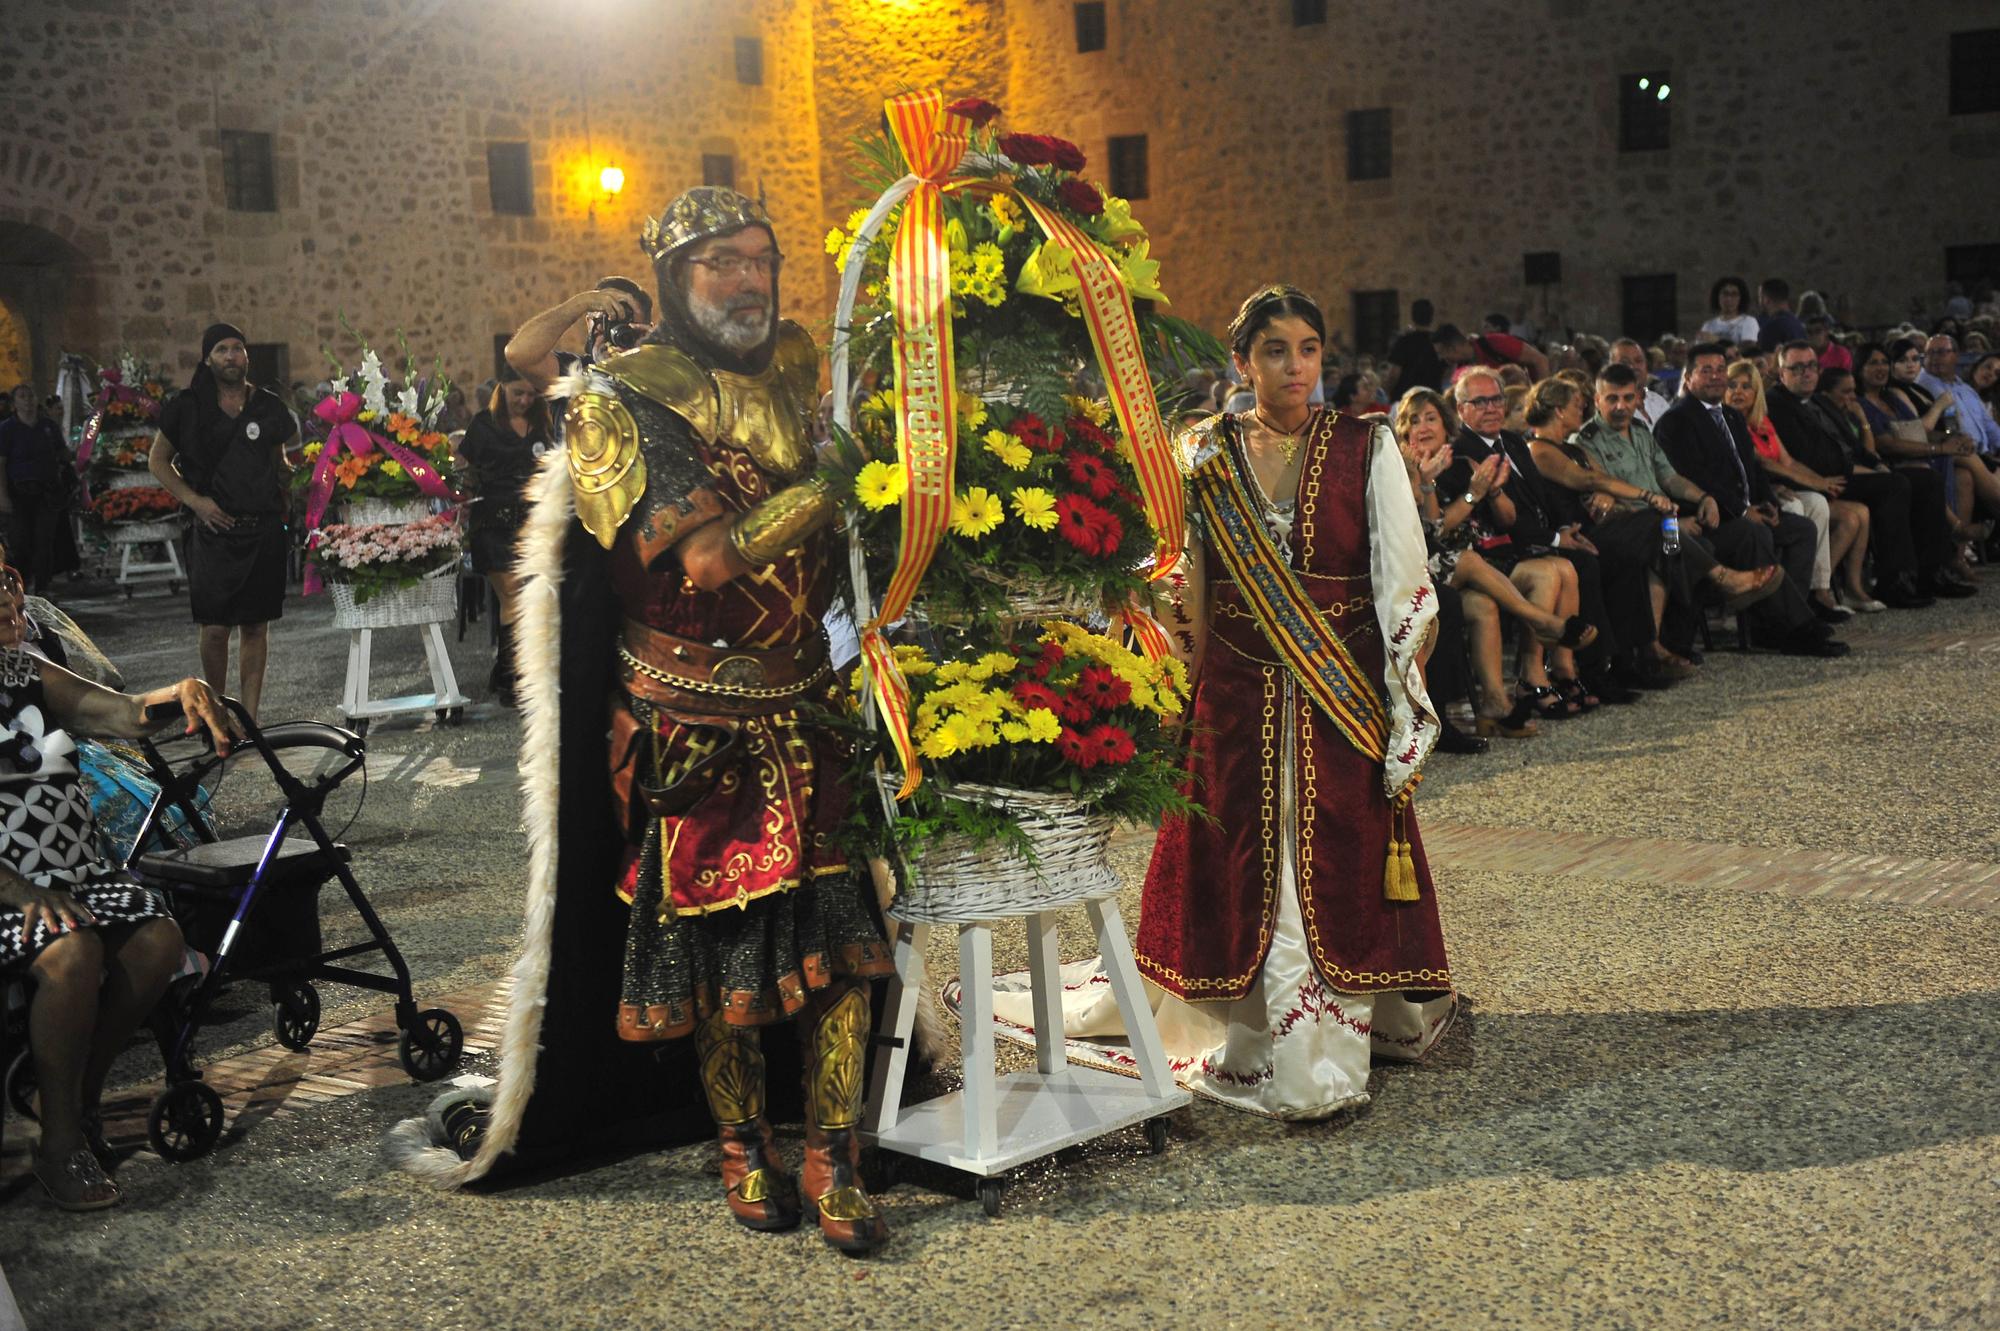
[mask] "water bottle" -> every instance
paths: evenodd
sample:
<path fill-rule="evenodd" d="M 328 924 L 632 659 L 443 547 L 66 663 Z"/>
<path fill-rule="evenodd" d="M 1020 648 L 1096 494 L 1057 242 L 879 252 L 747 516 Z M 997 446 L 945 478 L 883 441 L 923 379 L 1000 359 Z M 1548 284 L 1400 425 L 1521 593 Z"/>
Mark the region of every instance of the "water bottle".
<path fill-rule="evenodd" d="M 1677 514 L 1669 513 L 1661 519 L 1661 548 L 1664 555 L 1673 556 L 1679 553 L 1681 546 L 1680 530 Z"/>

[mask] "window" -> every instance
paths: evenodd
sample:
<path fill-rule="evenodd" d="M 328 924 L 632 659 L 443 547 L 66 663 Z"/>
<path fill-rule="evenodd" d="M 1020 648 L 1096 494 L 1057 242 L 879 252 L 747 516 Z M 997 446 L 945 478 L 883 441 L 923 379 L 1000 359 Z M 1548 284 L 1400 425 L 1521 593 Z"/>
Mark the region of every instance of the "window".
<path fill-rule="evenodd" d="M 226 208 L 233 211 L 275 212 L 277 208 L 275 194 L 271 135 L 262 132 L 223 130 L 220 135 Z"/>
<path fill-rule="evenodd" d="M 735 162 L 733 156 L 728 154 L 702 154 L 703 184 L 734 189 L 736 179 Z"/>
<path fill-rule="evenodd" d="M 1526 285 L 1534 286 L 1558 284 L 1561 280 L 1561 260 L 1559 251 L 1524 253 L 1524 281 Z"/>
<path fill-rule="evenodd" d="M 1292 0 L 1292 22 L 1295 27 L 1317 26 L 1325 24 L 1327 15 L 1326 0 Z"/>
<path fill-rule="evenodd" d="M 1113 195 L 1130 200 L 1148 198 L 1148 168 L 1147 137 L 1143 135 L 1112 136 L 1109 141 L 1109 185 Z"/>
<path fill-rule="evenodd" d="M 1074 18 L 1077 49 L 1080 54 L 1104 50 L 1106 46 L 1106 6 L 1101 0 L 1074 4 Z"/>
<path fill-rule="evenodd" d="M 739 84 L 757 86 L 763 83 L 763 56 L 761 39 L 754 37 L 737 37 L 734 42 L 736 79 Z"/>
<path fill-rule="evenodd" d="M 248 360 L 248 376 L 252 384 L 276 388 L 283 391 L 288 389 L 290 376 L 289 359 L 289 348 L 287 344 L 247 343 Z"/>
<path fill-rule="evenodd" d="M 513 337 L 513 332 L 500 332 L 493 335 L 493 357 L 494 375 L 496 379 L 504 376 L 508 368 L 504 350 Z M 478 407 L 483 408 L 485 404 L 481 402 Z"/>
<path fill-rule="evenodd" d="M 534 214 L 528 144 L 524 142 L 490 142 L 487 146 L 490 203 L 494 214 L 527 216 Z"/>
<path fill-rule="evenodd" d="M 1668 74 L 1657 72 L 1621 76 L 1619 83 L 1619 147 L 1621 152 L 1632 152 L 1666 150 L 1669 146 L 1670 114 L 1669 98 L 1671 91 Z"/>
<path fill-rule="evenodd" d="M 1945 249 L 1945 281 L 1958 283 L 1969 297 L 1983 286 L 2000 286 L 2000 243 L 1956 245 Z"/>
<path fill-rule="evenodd" d="M 1386 108 L 1349 111 L 1346 116 L 1347 134 L 1347 178 L 1351 181 L 1386 179 L 1391 176 L 1391 125 L 1390 110 Z"/>
<path fill-rule="evenodd" d="M 1391 290 L 1357 291 L 1352 293 L 1354 347 L 1359 352 L 1376 355 L 1385 353 L 1397 330 L 1400 310 L 1398 291 Z"/>
<path fill-rule="evenodd" d="M 1625 335 L 1647 342 L 1676 329 L 1678 320 L 1676 275 L 1670 273 L 1623 277 L 1622 282 L 1622 329 Z"/>
<path fill-rule="evenodd" d="M 1951 33 L 1949 56 L 1949 113 L 1954 115 L 1986 113 L 2000 111 L 2000 28 Z"/>

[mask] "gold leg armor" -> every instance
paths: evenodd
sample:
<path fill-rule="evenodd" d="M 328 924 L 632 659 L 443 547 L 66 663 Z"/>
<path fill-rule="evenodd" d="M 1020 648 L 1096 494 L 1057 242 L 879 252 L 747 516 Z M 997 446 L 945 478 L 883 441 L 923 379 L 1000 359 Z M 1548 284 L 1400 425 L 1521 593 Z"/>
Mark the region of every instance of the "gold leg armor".
<path fill-rule="evenodd" d="M 817 1017 L 806 1031 L 807 1142 L 803 1181 L 808 1205 L 815 1213 L 827 1242 L 847 1253 L 868 1253 L 887 1239 L 887 1225 L 864 1189 L 859 1170 L 860 1141 L 857 1134 L 863 1110 L 865 1053 L 869 1029 L 869 1006 L 866 988 L 849 984 L 827 991 L 815 1006 Z"/>
<path fill-rule="evenodd" d="M 703 1088 L 717 1125 L 722 1151 L 722 1171 L 730 1210 L 741 1225 L 756 1230 L 780 1230 L 794 1227 L 800 1218 L 795 1182 L 779 1162 L 768 1122 L 764 1118 L 766 1076 L 765 1062 L 756 1030 L 730 1026 L 719 1012 L 703 1020 L 695 1032 Z"/>

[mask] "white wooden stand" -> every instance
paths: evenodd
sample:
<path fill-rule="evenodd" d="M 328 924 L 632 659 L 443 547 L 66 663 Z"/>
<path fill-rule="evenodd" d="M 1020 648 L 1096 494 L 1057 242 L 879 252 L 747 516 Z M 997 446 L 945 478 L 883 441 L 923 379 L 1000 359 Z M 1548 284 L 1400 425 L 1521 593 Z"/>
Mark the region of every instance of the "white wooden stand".
<path fill-rule="evenodd" d="M 439 720 L 454 719 L 471 700 L 460 691 L 446 647 L 441 620 L 410 625 L 420 634 L 432 682 L 432 693 L 381 699 L 370 698 L 370 679 L 373 636 L 378 630 L 370 628 L 350 628 L 344 695 L 339 708 L 345 718 L 364 734 L 370 720 L 435 711 Z"/>
<path fill-rule="evenodd" d="M 1035 1019 L 1037 1070 L 995 1077 L 992 997 L 992 921 L 959 924 L 963 1090 L 906 1108 L 902 1100 L 931 924 L 896 920 L 895 967 L 883 1032 L 894 1041 L 876 1057 L 863 1137 L 883 1149 L 943 1164 L 981 1177 L 980 1196 L 989 1215 L 998 1215 L 1000 1191 L 998 1174 L 1072 1145 L 1145 1121 L 1154 1151 L 1165 1149 L 1164 1115 L 1190 1102 L 1191 1094 L 1175 1084 L 1114 898 L 1107 896 L 1084 901 L 1140 1074 L 1137 1079 L 1067 1063 L 1055 911 L 1019 916 L 1027 932 Z"/>
<path fill-rule="evenodd" d="M 140 587 L 165 585 L 169 591 L 177 591 L 187 578 L 179 557 L 176 537 L 153 534 L 132 537 L 113 527 L 110 540 L 119 550 L 119 566 L 115 581 L 129 596 Z M 143 552 L 147 547 L 156 545 L 163 551 L 159 558 L 147 558 Z"/>

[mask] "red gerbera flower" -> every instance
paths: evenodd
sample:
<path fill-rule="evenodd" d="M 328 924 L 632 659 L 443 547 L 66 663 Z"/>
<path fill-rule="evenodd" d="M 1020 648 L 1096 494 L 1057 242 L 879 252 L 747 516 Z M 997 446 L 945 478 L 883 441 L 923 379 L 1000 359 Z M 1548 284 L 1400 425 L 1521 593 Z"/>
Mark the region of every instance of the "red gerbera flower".
<path fill-rule="evenodd" d="M 1056 709 L 1059 717 L 1065 721 L 1079 725 L 1092 719 L 1097 713 L 1088 696 L 1077 690 L 1073 689 L 1060 695 Z"/>
<path fill-rule="evenodd" d="M 1106 666 L 1099 665 L 1084 668 L 1072 690 L 1087 699 L 1098 711 L 1107 711 L 1128 702 L 1131 697 L 1131 685 Z"/>
<path fill-rule="evenodd" d="M 1115 446 L 1115 442 L 1109 434 L 1084 417 L 1072 417 L 1064 423 L 1064 429 L 1070 438 L 1083 440 L 1104 452 L 1110 452 Z"/>
<path fill-rule="evenodd" d="M 1068 726 L 1063 726 L 1055 744 L 1064 760 L 1086 769 L 1093 767 L 1099 762 L 1096 749 L 1082 734 Z"/>
<path fill-rule="evenodd" d="M 976 98 L 963 98 L 949 104 L 945 109 L 947 113 L 957 115 L 969 120 L 974 128 L 981 128 L 1001 114 L 1001 108 L 987 100 Z"/>
<path fill-rule="evenodd" d="M 1104 210 L 1104 200 L 1097 190 L 1085 180 L 1073 178 L 1062 181 L 1057 190 L 1059 200 L 1075 211 L 1086 216 L 1096 216 Z"/>
<path fill-rule="evenodd" d="M 1057 532 L 1075 548 L 1086 554 L 1095 555 L 1099 553 L 1101 541 L 1094 515 L 1101 515 L 1102 511 L 1086 496 L 1079 494 L 1065 494 L 1056 500 Z"/>
<path fill-rule="evenodd" d="M 1094 754 L 1097 764 L 1121 765 L 1128 762 L 1135 756 L 1136 746 L 1130 734 L 1122 728 L 1112 724 L 1099 724 L 1090 732 L 1085 741 Z"/>
<path fill-rule="evenodd" d="M 1040 681 L 1046 674 L 1045 668 L 1037 678 L 1018 680 L 1010 690 L 1014 698 L 1026 708 L 1056 710 L 1060 701 L 1059 695 L 1046 684 Z"/>
<path fill-rule="evenodd" d="M 1051 641 L 1043 644 L 1037 661 L 1029 668 L 1029 676 L 1035 680 L 1046 680 L 1053 669 L 1065 659 L 1066 653 L 1059 643 Z"/>
<path fill-rule="evenodd" d="M 1088 453 L 1071 449 L 1064 455 L 1069 478 L 1076 484 L 1089 490 L 1093 498 L 1100 501 L 1109 498 L 1118 488 L 1119 480 L 1103 460 Z"/>
<path fill-rule="evenodd" d="M 1081 171 L 1086 163 L 1085 155 L 1077 145 L 1054 136 L 1015 133 L 1002 136 L 998 141 L 999 151 L 1019 166 L 1049 165 L 1065 171 Z"/>
<path fill-rule="evenodd" d="M 1088 520 L 1098 540 L 1097 554 L 1109 555 L 1115 552 L 1124 539 L 1124 528 L 1120 519 L 1107 510 L 1094 506 Z"/>

